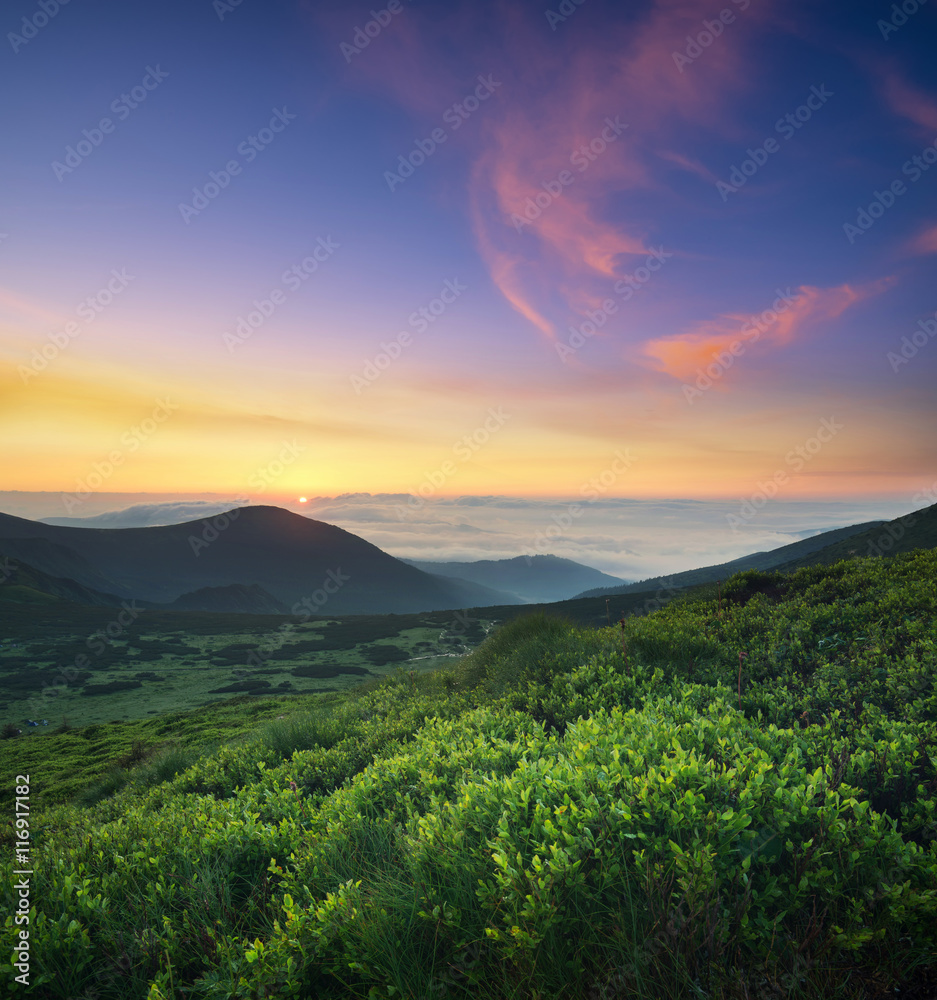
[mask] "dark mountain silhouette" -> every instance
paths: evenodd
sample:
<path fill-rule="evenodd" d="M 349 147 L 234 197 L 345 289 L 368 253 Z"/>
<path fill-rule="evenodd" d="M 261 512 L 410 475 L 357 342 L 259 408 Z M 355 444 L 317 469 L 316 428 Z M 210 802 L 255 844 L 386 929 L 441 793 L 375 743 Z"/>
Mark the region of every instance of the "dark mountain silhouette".
<path fill-rule="evenodd" d="M 296 605 L 315 614 L 332 613 L 402 613 L 498 603 L 502 597 L 475 585 L 432 576 L 404 563 L 357 536 L 343 529 L 271 506 L 249 506 L 217 516 L 169 526 L 117 529 L 56 526 L 0 514 L 0 554 L 13 555 L 48 575 L 60 575 L 58 567 L 68 564 L 68 576 L 80 585 L 126 598 L 168 604 L 193 591 L 234 585 L 259 586 L 292 611 Z"/>
<path fill-rule="evenodd" d="M 468 562 L 436 562 L 413 560 L 403 560 L 428 573 L 438 573 L 470 581 L 505 592 L 519 603 L 549 602 L 570 598 L 586 587 L 611 586 L 624 586 L 628 582 L 571 560 L 551 555 L 536 555 L 497 560 L 484 560 Z M 501 603 L 511 603 L 502 595 Z"/>
<path fill-rule="evenodd" d="M 504 593 L 476 582 L 423 572 L 420 567 L 471 572 L 473 566 L 479 577 L 510 584 L 510 575 L 490 576 L 507 567 L 517 581 L 541 568 L 548 573 L 568 566 L 599 574 L 572 561 L 546 556 L 506 560 L 408 565 L 347 531 L 274 507 L 250 507 L 231 511 L 228 515 L 162 527 L 126 529 L 97 529 L 55 526 L 0 514 L 0 600 L 33 603 L 56 599 L 94 606 L 117 607 L 131 598 L 144 607 L 180 610 L 283 614 L 297 606 L 312 613 L 381 613 L 485 607 L 497 611 L 525 602 L 523 592 Z M 889 555 L 937 545 L 937 508 L 937 504 L 889 522 L 874 521 L 829 531 L 767 552 L 759 552 L 722 564 L 620 586 L 587 591 L 574 600 L 630 595 L 652 596 L 663 587 L 683 588 L 722 579 L 747 568 L 785 570 L 858 556 Z M 560 605 L 541 598 L 538 604 Z"/>

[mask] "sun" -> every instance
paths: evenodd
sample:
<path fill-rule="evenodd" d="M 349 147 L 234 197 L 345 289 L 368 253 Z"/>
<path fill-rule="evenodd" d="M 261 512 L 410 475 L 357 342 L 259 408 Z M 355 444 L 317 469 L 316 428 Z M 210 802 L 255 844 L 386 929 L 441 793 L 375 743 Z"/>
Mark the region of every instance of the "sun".
<path fill-rule="evenodd" d="M 300 503 L 306 503 L 308 502 L 306 497 L 300 497 L 299 500 Z"/>

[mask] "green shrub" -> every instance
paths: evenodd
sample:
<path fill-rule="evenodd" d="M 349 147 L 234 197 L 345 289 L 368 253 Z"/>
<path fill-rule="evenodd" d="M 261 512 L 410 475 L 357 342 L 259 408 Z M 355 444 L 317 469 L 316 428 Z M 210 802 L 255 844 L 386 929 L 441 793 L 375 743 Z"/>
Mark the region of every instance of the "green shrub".
<path fill-rule="evenodd" d="M 115 743 L 118 727 L 92 727 L 58 736 L 77 755 L 105 751 L 135 768 L 115 767 L 74 804 L 39 808 L 30 816 L 37 906 L 30 914 L 37 995 L 170 998 L 324 997 L 623 998 L 859 997 L 853 982 L 872 978 L 890 990 L 937 972 L 937 552 L 916 552 L 889 559 L 862 559 L 790 574 L 743 573 L 699 600 L 678 602 L 614 628 L 583 630 L 544 615 L 516 619 L 449 671 L 398 675 L 316 703 L 316 709 L 257 724 L 273 703 L 227 703 L 246 727 L 240 740 L 215 747 Z M 16 907 L 9 850 L 0 897 L 9 915 Z M 1 946 L 9 956 L 15 926 L 7 916 Z M 385 639 L 393 626 L 370 621 L 369 628 Z M 344 625 L 335 641 L 354 644 Z M 174 717 L 161 740 L 184 723 Z"/>

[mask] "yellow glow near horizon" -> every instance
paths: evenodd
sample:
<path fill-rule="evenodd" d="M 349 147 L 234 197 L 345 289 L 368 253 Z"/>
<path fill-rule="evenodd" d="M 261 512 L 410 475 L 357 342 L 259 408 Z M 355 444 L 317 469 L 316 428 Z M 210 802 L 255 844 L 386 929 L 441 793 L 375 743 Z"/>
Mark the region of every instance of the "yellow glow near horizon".
<path fill-rule="evenodd" d="M 280 497 L 288 504 L 309 502 L 296 488 L 316 483 L 316 494 L 426 492 L 436 497 L 461 495 L 580 496 L 598 476 L 604 497 L 746 497 L 779 471 L 791 474 L 783 493 L 788 499 L 888 494 L 920 490 L 921 447 L 898 430 L 909 423 L 905 406 L 873 409 L 842 398 L 828 402 L 845 429 L 796 469 L 788 456 L 815 433 L 817 421 L 800 416 L 795 423 L 779 404 L 759 420 L 742 421 L 730 397 L 714 397 L 689 426 L 681 409 L 651 388 L 632 387 L 628 393 L 592 392 L 591 408 L 576 394 L 558 398 L 548 389 L 528 392 L 507 408 L 510 419 L 495 419 L 475 400 L 444 398 L 434 389 L 413 387 L 402 410 L 376 390 L 351 408 L 340 392 L 323 388 L 313 399 L 293 387 L 276 401 L 245 399 L 225 390 L 225 383 L 182 380 L 168 385 L 110 367 L 68 365 L 64 362 L 25 385 L 11 366 L 0 366 L 0 406 L 4 413 L 5 488 L 24 491 L 222 492 L 240 496 Z M 631 455 L 627 464 L 615 459 L 619 453 Z"/>

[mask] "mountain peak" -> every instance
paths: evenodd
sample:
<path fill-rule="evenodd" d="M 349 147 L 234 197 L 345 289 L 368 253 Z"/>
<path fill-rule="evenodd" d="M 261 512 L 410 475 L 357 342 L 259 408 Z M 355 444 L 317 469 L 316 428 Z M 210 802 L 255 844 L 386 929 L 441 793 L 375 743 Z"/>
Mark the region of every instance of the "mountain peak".
<path fill-rule="evenodd" d="M 52 576 L 67 576 L 86 587 L 127 598 L 165 604 L 198 590 L 255 584 L 287 609 L 311 600 L 317 610 L 327 603 L 329 613 L 404 613 L 465 607 L 465 592 L 456 582 L 443 580 L 403 563 L 366 540 L 339 527 L 272 505 L 248 505 L 180 524 L 127 528 L 60 526 L 0 515 L 0 554 L 5 552 Z"/>

